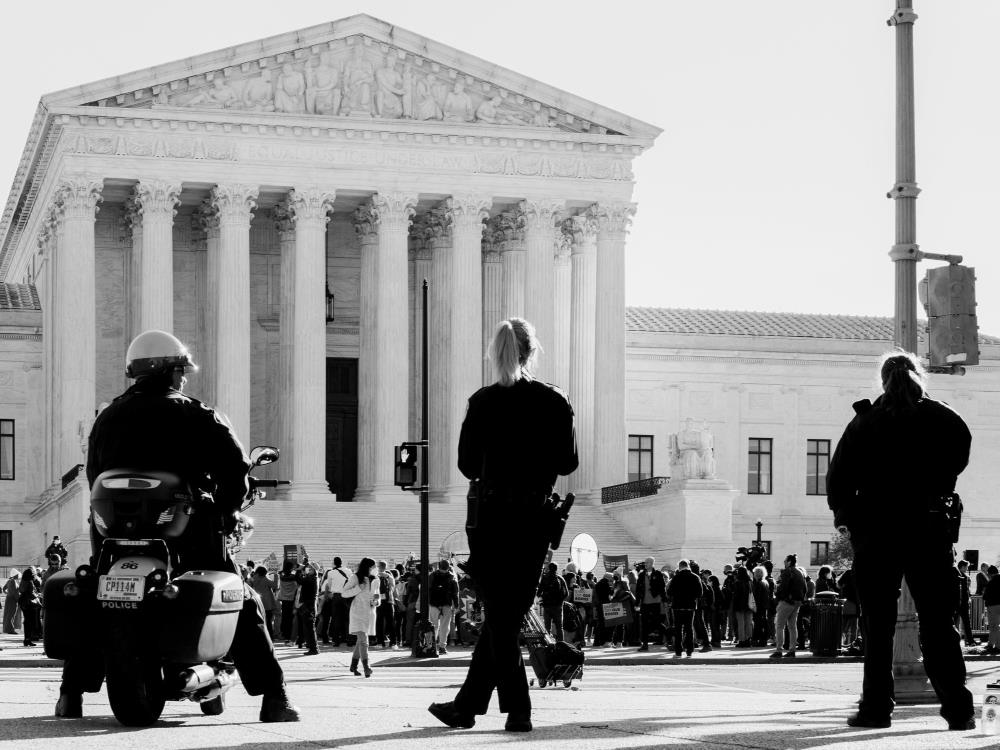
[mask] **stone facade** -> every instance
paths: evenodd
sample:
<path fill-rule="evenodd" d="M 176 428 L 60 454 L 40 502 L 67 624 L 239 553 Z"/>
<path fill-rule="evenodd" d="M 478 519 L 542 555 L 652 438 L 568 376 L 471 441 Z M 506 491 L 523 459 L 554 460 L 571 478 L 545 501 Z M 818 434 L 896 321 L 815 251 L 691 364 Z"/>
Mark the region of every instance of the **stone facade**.
<path fill-rule="evenodd" d="M 828 440 L 832 451 L 853 414 L 852 402 L 878 395 L 877 366 L 879 357 L 892 347 L 892 319 L 629 308 L 627 366 L 627 433 L 653 437 L 652 474 L 670 476 L 670 435 L 683 428 L 686 418 L 705 423 L 714 437 L 715 475 L 740 491 L 733 502 L 731 533 L 736 546 L 748 544 L 756 538 L 755 520 L 763 521 L 762 538 L 770 542 L 775 560 L 795 551 L 801 562 L 809 563 L 812 542 L 829 542 L 834 532 L 825 494 L 810 494 L 808 483 L 807 440 Z M 994 498 L 1000 470 L 1000 339 L 981 335 L 981 364 L 963 376 L 931 375 L 930 395 L 948 402 L 968 421 L 973 434 L 972 457 L 957 486 L 966 507 L 958 550 L 979 549 L 981 561 L 996 562 L 1000 554 L 997 532 L 1000 516 Z M 749 439 L 771 439 L 770 492 L 751 494 L 749 475 Z M 640 508 L 657 502 L 650 498 L 606 507 L 638 536 L 648 522 Z M 671 558 L 691 542 L 665 535 L 656 549 Z M 927 460 L 933 460 L 933 446 L 928 446 Z M 665 495 L 673 480 L 659 492 Z"/>
<path fill-rule="evenodd" d="M 0 227 L 0 278 L 35 284 L 42 294 L 44 385 L 39 479 L 28 501 L 41 529 L 63 507 L 73 512 L 61 535 L 72 545 L 86 546 L 86 489 L 82 479 L 62 484 L 67 470 L 85 461 L 85 440 L 96 410 L 124 389 L 123 354 L 131 337 L 148 328 L 171 330 L 189 344 L 200 367 L 187 389 L 225 411 L 244 444 L 279 443 L 283 462 L 264 473 L 293 480 L 282 501 L 334 499 L 330 494 L 326 370 L 332 360 L 357 361 L 357 484 L 353 500 L 376 501 L 399 495 L 392 483 L 392 446 L 415 436 L 420 394 L 411 386 L 417 367 L 418 274 L 432 278 L 431 410 L 432 498 L 443 503 L 463 499 L 466 482 L 452 465 L 466 398 L 489 377 L 482 363 L 487 337 L 501 315 L 525 314 L 535 322 L 543 341 L 570 341 L 559 384 L 597 408 L 592 432 L 583 438 L 588 466 L 601 467 L 570 480 L 582 501 L 597 499 L 600 481 L 624 479 L 624 384 L 620 374 L 597 363 L 624 355 L 624 233 L 632 212 L 632 160 L 652 145 L 660 129 L 364 15 L 49 95 L 41 102 Z M 519 271 L 491 275 L 484 290 L 484 242 L 502 216 L 513 216 L 517 230 L 504 252 L 523 256 Z M 569 281 L 578 297 L 556 293 L 557 253 L 584 242 L 588 260 Z M 565 221 L 590 223 L 594 231 L 564 234 Z"/>

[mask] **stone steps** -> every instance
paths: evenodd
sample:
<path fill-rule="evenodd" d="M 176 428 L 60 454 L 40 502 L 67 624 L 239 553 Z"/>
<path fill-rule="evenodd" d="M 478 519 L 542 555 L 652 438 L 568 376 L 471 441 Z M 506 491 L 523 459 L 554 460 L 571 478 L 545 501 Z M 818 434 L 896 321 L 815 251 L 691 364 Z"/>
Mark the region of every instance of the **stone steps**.
<path fill-rule="evenodd" d="M 262 500 L 247 512 L 255 521 L 254 533 L 236 558 L 242 563 L 249 558 L 259 562 L 273 552 L 281 559 L 285 544 L 302 544 L 311 560 L 327 568 L 335 555 L 341 557 L 345 564 L 355 565 L 363 556 L 403 563 L 411 553 L 419 557 L 420 527 L 420 508 L 418 496 L 396 500 L 365 503 L 336 502 L 324 499 Z M 577 533 L 586 532 L 594 537 L 601 552 L 612 555 L 628 554 L 631 562 L 643 559 L 649 552 L 600 506 L 576 505 L 572 510 L 561 547 L 554 558 L 562 563 L 568 559 L 570 542 Z M 446 537 L 455 534 L 452 538 L 462 550 L 465 546 L 465 503 L 432 503 L 429 510 L 430 554 L 435 561 Z M 517 541 L 511 540 L 511 554 L 517 554 Z"/>

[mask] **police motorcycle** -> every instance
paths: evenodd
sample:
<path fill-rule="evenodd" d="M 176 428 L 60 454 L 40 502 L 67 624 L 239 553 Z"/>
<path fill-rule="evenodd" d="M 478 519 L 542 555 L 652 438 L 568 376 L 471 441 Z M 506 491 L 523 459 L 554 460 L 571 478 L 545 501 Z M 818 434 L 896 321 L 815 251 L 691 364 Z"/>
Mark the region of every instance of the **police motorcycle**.
<path fill-rule="evenodd" d="M 45 653 L 52 658 L 67 658 L 86 649 L 101 648 L 109 701 L 115 717 L 125 726 L 149 726 L 160 717 L 166 700 L 197 701 L 205 715 L 219 715 L 224 709 L 224 694 L 236 681 L 235 666 L 228 656 L 244 601 L 244 585 L 240 574 L 212 569 L 178 570 L 178 552 L 187 536 L 208 534 L 207 543 L 221 545 L 214 550 L 224 561 L 227 549 L 233 553 L 252 532 L 252 521 L 242 514 L 233 532 L 226 536 L 219 527 L 210 496 L 192 490 L 179 476 L 167 472 L 114 469 L 98 475 L 91 492 L 91 521 L 95 552 L 92 564 L 52 575 L 45 583 Z M 250 490 L 242 511 L 264 496 L 263 488 L 290 483 L 284 480 L 265 480 L 252 477 L 252 469 L 278 461 L 278 449 L 261 446 L 251 450 Z M 84 630 L 101 633 L 100 643 L 85 643 Z M 93 628 L 80 627 L 83 622 L 95 623 Z"/>

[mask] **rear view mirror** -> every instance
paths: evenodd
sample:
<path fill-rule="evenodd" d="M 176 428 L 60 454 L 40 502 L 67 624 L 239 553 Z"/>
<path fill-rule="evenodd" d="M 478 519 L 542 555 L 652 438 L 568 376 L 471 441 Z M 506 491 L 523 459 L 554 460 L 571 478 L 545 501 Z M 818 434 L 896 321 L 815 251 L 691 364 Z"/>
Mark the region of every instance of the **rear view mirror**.
<path fill-rule="evenodd" d="M 279 452 L 277 448 L 266 446 L 257 446 L 252 449 L 249 456 L 252 466 L 261 466 L 276 462 L 279 458 Z"/>

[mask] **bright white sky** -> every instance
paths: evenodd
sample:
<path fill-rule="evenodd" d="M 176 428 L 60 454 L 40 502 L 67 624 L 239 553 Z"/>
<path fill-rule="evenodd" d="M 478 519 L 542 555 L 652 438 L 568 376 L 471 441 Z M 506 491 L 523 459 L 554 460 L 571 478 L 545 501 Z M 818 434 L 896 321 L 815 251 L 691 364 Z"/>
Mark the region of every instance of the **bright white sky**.
<path fill-rule="evenodd" d="M 51 1 L 4 3 L 0 15 L 0 69 L 4 70 L 5 117 L 0 122 L 0 182 L 5 200 L 38 99 L 41 94 L 363 12 L 664 128 L 656 146 L 636 161 L 638 212 L 628 244 L 627 299 L 629 305 L 877 315 L 892 315 L 893 268 L 886 254 L 894 242 L 893 205 L 883 196 L 893 183 L 894 31 L 885 25 L 895 0 L 841 0 L 833 4 L 792 0 L 660 0 L 641 2 L 504 0 L 494 3 L 447 0 L 232 1 L 174 0 L 163 3 Z M 977 269 L 980 330 L 1000 336 L 1000 256 L 995 245 L 1000 201 L 997 74 L 1000 69 L 1000 3 L 968 0 L 915 0 L 917 96 L 918 241 L 924 251 L 960 253 Z"/>

